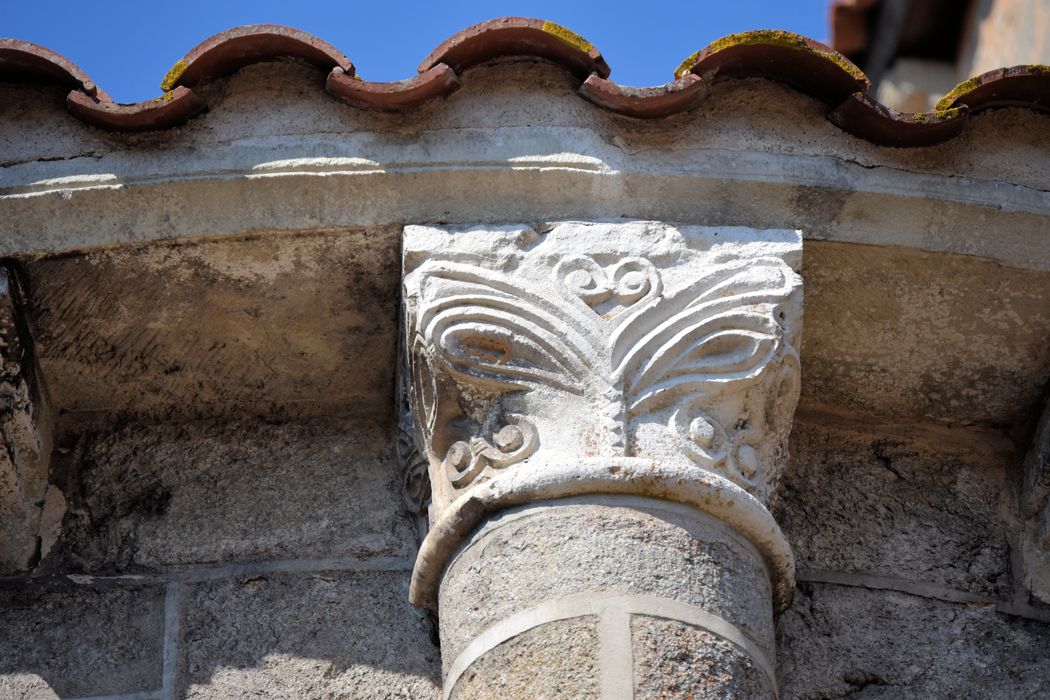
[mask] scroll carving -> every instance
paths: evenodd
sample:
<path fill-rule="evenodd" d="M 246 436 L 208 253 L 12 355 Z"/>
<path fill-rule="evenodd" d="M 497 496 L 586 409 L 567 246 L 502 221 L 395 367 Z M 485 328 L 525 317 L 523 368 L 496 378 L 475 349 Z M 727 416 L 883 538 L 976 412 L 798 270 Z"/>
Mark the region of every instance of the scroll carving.
<path fill-rule="evenodd" d="M 799 389 L 798 337 L 801 280 L 791 265 L 797 265 L 801 243 L 796 232 L 668 226 L 639 222 L 608 224 L 563 224 L 541 234 L 527 227 L 455 231 L 411 226 L 406 233 L 406 345 L 412 378 L 415 428 L 426 446 L 437 501 L 446 500 L 503 469 L 527 469 L 535 460 L 650 457 L 722 475 L 765 501 L 774 487 Z"/>

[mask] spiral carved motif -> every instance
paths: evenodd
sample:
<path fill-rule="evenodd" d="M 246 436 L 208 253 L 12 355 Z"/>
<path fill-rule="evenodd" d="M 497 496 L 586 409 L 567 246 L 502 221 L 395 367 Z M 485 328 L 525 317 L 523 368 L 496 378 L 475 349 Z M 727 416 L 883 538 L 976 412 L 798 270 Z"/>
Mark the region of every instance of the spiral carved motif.
<path fill-rule="evenodd" d="M 554 270 L 554 276 L 572 292 L 592 308 L 602 303 L 610 300 L 621 306 L 630 306 L 650 294 L 659 294 L 661 287 L 660 275 L 653 263 L 641 257 L 629 257 L 604 268 L 591 257 L 583 256 L 571 256 L 559 261 Z"/>
<path fill-rule="evenodd" d="M 477 431 L 504 416 L 508 424 L 493 435 L 443 443 L 441 456 L 435 455 L 443 480 L 456 490 L 475 483 L 483 474 L 526 459 L 535 452 L 541 435 L 544 445 L 565 455 L 567 449 L 583 458 L 655 455 L 720 473 L 758 496 L 768 495 L 780 467 L 774 443 L 782 442 L 798 395 L 798 363 L 791 321 L 799 312 L 800 278 L 774 246 L 758 245 L 738 257 L 726 251 L 734 234 L 705 229 L 695 241 L 668 252 L 670 236 L 649 227 L 632 234 L 662 257 L 617 253 L 608 248 L 630 238 L 618 231 L 591 243 L 606 250 L 587 255 L 571 253 L 579 244 L 577 228 L 564 254 L 525 247 L 518 257 L 499 261 L 488 251 L 509 250 L 535 239 L 536 233 L 498 232 L 477 240 L 476 252 L 451 251 L 448 257 L 421 261 L 405 279 L 411 293 L 406 334 L 425 391 L 417 391 L 419 431 L 424 437 L 459 413 L 462 426 Z M 437 395 L 454 387 L 459 387 L 442 410 L 436 409 Z M 794 232 L 785 232 L 783 247 L 798 245 Z M 433 376 L 441 376 L 441 390 L 433 382 Z M 769 410 L 765 396 L 775 394 Z M 463 232 L 464 241 L 478 234 Z"/>

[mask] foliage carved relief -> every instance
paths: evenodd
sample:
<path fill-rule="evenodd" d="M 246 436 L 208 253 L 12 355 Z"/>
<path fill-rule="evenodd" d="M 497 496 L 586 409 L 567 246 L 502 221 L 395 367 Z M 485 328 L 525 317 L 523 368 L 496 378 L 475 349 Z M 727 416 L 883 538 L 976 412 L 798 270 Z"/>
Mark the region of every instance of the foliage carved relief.
<path fill-rule="evenodd" d="M 434 251 L 406 272 L 406 335 L 413 381 L 416 425 L 453 489 L 465 488 L 483 475 L 538 455 L 645 456 L 682 460 L 722 474 L 750 490 L 762 491 L 769 484 L 768 470 L 789 427 L 799 388 L 798 358 L 788 327 L 798 324 L 800 281 L 779 246 L 747 245 L 747 254 L 735 254 L 731 246 L 714 254 L 689 248 L 697 243 L 673 228 L 663 234 L 657 256 L 645 256 L 649 229 L 632 223 L 596 225 L 584 230 L 597 238 L 591 243 L 575 229 L 559 237 L 557 227 L 545 237 L 523 228 L 514 247 L 514 231 L 499 230 L 491 235 L 502 257 L 487 253 L 483 234 L 446 232 L 438 239 L 448 246 Z M 448 436 L 458 426 L 482 434 Z"/>

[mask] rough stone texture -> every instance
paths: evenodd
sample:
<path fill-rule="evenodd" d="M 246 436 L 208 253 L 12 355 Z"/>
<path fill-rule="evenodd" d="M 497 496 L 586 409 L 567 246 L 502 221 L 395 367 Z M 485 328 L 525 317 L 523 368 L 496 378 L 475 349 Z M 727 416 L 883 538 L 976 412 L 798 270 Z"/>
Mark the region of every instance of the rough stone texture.
<path fill-rule="evenodd" d="M 800 568 L 848 572 L 909 579 L 995 597 L 1003 596 L 1011 585 L 1008 541 L 1003 515 L 1006 464 L 985 451 L 941 448 L 918 440 L 796 420 L 790 441 L 790 460 L 775 513 L 792 546 Z"/>
<path fill-rule="evenodd" d="M 533 186 L 485 204 L 491 220 L 514 218 L 517 212 L 544 205 L 582 213 L 650 207 L 652 218 L 730 222 L 734 211 L 758 217 L 769 205 L 740 198 L 741 174 L 791 186 L 779 204 L 792 200 L 790 190 L 816 184 L 844 190 L 886 192 L 886 183 L 897 182 L 894 194 L 919 200 L 949 191 L 954 199 L 993 205 L 994 189 L 1010 198 L 1033 195 L 997 187 L 1003 181 L 1039 188 L 1046 185 L 1048 129 L 1045 120 L 1027 110 L 998 110 L 973 117 L 960 138 L 926 149 L 883 149 L 846 134 L 825 120 L 826 105 L 782 86 L 762 80 L 729 81 L 713 86 L 710 97 L 691 113 L 671 119 L 642 122 L 612 115 L 581 100 L 575 93 L 578 82 L 559 68 L 542 64 L 499 65 L 472 70 L 461 91 L 405 115 L 385 115 L 347 108 L 319 90 L 319 74 L 307 66 L 266 64 L 249 67 L 205 89 L 211 110 L 182 128 L 159 134 L 115 138 L 81 124 L 64 110 L 64 91 L 6 86 L 0 116 L 7 127 L 0 141 L 11 194 L 44 193 L 33 201 L 11 200 L 4 230 L 19 234 L 2 243 L 20 252 L 87 247 L 90 241 L 118 242 L 158 237 L 202 235 L 219 218 L 226 220 L 218 234 L 277 228 L 301 229 L 316 221 L 336 222 L 381 216 L 386 220 L 480 220 L 462 196 L 450 207 L 448 193 L 471 191 L 459 180 L 450 191 L 439 183 L 456 179 L 449 165 L 475 169 L 470 182 L 484 188 L 532 179 L 527 171 L 507 178 L 509 170 L 556 162 L 580 173 L 543 172 L 545 201 Z M 710 167 L 723 182 L 690 198 L 698 183 L 667 179 L 647 193 L 622 185 L 637 171 L 688 173 L 702 180 Z M 1004 253 L 1002 231 L 983 242 L 927 228 L 913 233 L 944 244 L 997 246 Z M 177 183 L 183 201 L 195 202 L 172 217 L 170 207 L 154 206 L 175 196 L 161 187 L 191 168 L 195 176 Z M 878 220 L 895 213 L 884 211 L 840 226 L 893 235 Z M 928 224 L 975 233 L 983 228 L 979 221 L 939 216 Z M 296 178 L 296 197 L 267 197 L 287 174 Z M 97 231 L 81 225 L 86 198 L 98 219 Z M 390 184 L 407 164 L 410 189 Z M 827 211 L 811 205 L 803 215 L 817 222 Z M 784 212 L 766 211 L 770 220 L 789 218 Z M 67 202 L 56 194 L 64 188 L 74 192 Z M 328 174 L 301 182 L 303 172 Z"/>
<path fill-rule="evenodd" d="M 545 507 L 477 535 L 451 563 L 442 582 L 440 612 L 443 660 L 447 666 L 468 642 L 492 623 L 552 598 L 591 591 L 655 595 L 697 605 L 741 628 L 761 648 L 772 651 L 771 598 L 768 576 L 753 550 L 709 522 L 674 510 L 607 505 L 576 504 Z"/>
<path fill-rule="evenodd" d="M 32 293 L 31 316 L 40 364 L 51 388 L 55 411 L 75 414 L 64 418 L 66 426 L 77 419 L 103 425 L 115 416 L 158 416 L 166 420 L 239 413 L 273 418 L 327 415 L 337 412 L 383 416 L 390 414 L 397 335 L 397 228 L 377 228 L 250 236 L 242 239 L 122 247 L 30 262 L 25 265 Z"/>
<path fill-rule="evenodd" d="M 57 696 L 66 697 L 104 695 L 159 689 L 161 685 L 164 592 L 162 587 L 129 587 L 101 589 L 68 585 L 46 585 L 26 583 L 17 588 L 0 588 L 0 697 L 33 699 Z"/>
<path fill-rule="evenodd" d="M 86 437 L 66 490 L 69 503 L 64 535 L 43 565 L 48 569 L 92 571 L 250 560 L 387 556 L 410 557 L 415 547 L 415 532 L 401 505 L 400 476 L 394 457 L 392 429 L 384 423 L 343 420 L 321 420 L 292 424 L 228 423 L 173 424 L 149 426 L 134 424 Z"/>
<path fill-rule="evenodd" d="M 609 115 L 576 97 L 576 80 L 545 64 L 503 64 L 474 70 L 456 95 L 402 115 L 382 115 L 347 108 L 326 96 L 316 69 L 266 62 L 204 88 L 212 110 L 182 127 L 158 134 L 116 136 L 86 127 L 64 111 L 65 89 L 0 85 L 0 252 L 25 262 L 40 303 L 35 321 L 52 383 L 66 422 L 112 423 L 115 413 L 144 413 L 178 423 L 227 410 L 279 418 L 301 412 L 390 412 L 396 328 L 397 235 L 400 223 L 543 221 L 624 216 L 701 225 L 802 229 L 806 240 L 807 316 L 803 350 L 804 399 L 863 414 L 981 423 L 1005 431 L 1028 421 L 1050 376 L 1047 309 L 1050 262 L 1050 120 L 1025 110 L 995 109 L 971 118 L 960 138 L 930 149 L 881 149 L 838 130 L 825 119 L 826 105 L 764 80 L 725 81 L 689 115 L 647 123 Z M 280 471 L 271 456 L 294 454 L 261 438 L 287 429 L 257 424 L 198 440 L 197 427 L 166 443 L 164 460 L 135 469 L 133 426 L 120 427 L 113 451 L 83 446 L 111 466 L 82 464 L 93 480 L 60 474 L 72 511 L 67 537 L 44 564 L 91 569 L 171 561 L 164 547 L 192 560 L 391 550 L 382 536 L 394 478 L 351 502 L 334 467 Z M 1005 589 L 996 477 L 1004 465 L 922 451 L 897 440 L 872 461 L 872 443 L 831 433 L 852 450 L 827 447 L 829 479 L 805 469 L 784 510 L 803 563 L 914 578 L 993 597 Z M 805 585 L 781 623 L 780 665 L 785 697 L 1039 697 L 1049 695 L 1045 625 L 969 607 L 874 591 Z M 198 675 L 184 681 L 195 694 L 298 696 L 323 686 L 331 652 L 309 637 L 312 621 L 339 609 L 342 634 L 356 634 L 344 606 L 359 600 L 354 619 L 405 599 L 400 589 L 374 599 L 350 585 L 331 606 L 317 604 L 319 580 L 301 575 L 281 579 L 282 594 L 265 597 L 273 581 L 201 583 L 187 595 L 200 602 L 182 630 Z M 0 625 L 0 640 L 24 628 L 35 634 L 0 646 L 31 658 L 5 673 L 0 697 L 68 681 L 48 664 L 106 646 L 48 655 L 47 638 L 48 606 L 63 607 L 52 628 L 90 618 L 69 639 L 100 639 L 117 620 L 122 641 L 140 633 L 124 614 L 99 614 L 75 591 L 62 602 L 5 611 L 23 622 Z M 423 676 L 371 670 L 363 694 L 436 694 L 436 654 Z M 399 624 L 421 619 L 405 606 L 396 619 L 361 630 L 361 655 L 385 648 Z M 571 546 L 573 532 L 567 524 L 549 543 L 581 566 L 595 563 Z M 314 514 L 363 513 L 357 527 L 332 526 L 331 538 Z M 178 238 L 196 243 L 120 252 L 112 246 Z M 129 679 L 119 692 L 157 688 L 156 663 L 149 675 Z M 594 579 L 616 569 L 620 550 L 609 545 Z M 114 683 L 138 667 L 120 663 L 103 681 Z M 548 552 L 518 571 L 539 577 Z M 371 300 L 351 299 L 359 284 L 377 292 Z M 660 584 L 692 595 L 691 581 Z M 807 510 L 814 497 L 834 515 Z M 420 625 L 409 635 L 420 646 L 427 633 Z M 201 623 L 202 609 L 227 623 Z M 246 240 L 203 241 L 200 237 L 247 236 Z M 687 547 L 679 559 L 708 560 Z M 225 442 L 256 445 L 242 454 Z M 214 631 L 195 640 L 185 628 Z M 150 429 L 142 440 L 155 453 Z"/>
<path fill-rule="evenodd" d="M 806 243 L 804 250 L 806 301 L 802 350 L 803 402 L 814 401 L 863 414 L 925 417 L 947 423 L 1001 427 L 1024 422 L 1041 407 L 1050 364 L 1050 276 L 1030 271 L 1006 268 L 990 260 L 971 256 L 934 254 L 894 247 L 861 246 L 827 242 Z"/>
<path fill-rule="evenodd" d="M 132 241 L 296 231 L 342 226 L 384 227 L 401 222 L 498 222 L 629 216 L 710 225 L 799 228 L 806 235 L 807 319 L 804 344 L 836 330 L 835 341 L 804 347 L 804 395 L 848 400 L 851 407 L 889 415 L 931 414 L 961 421 L 1011 422 L 1028 411 L 1050 377 L 1045 318 L 1050 239 L 1046 235 L 1050 119 L 1024 110 L 990 110 L 971 119 L 961 137 L 931 149 L 881 149 L 842 132 L 825 120 L 826 105 L 764 80 L 729 81 L 713 86 L 711 98 L 687 116 L 643 122 L 612 116 L 577 98 L 573 79 L 555 67 L 538 64 L 501 65 L 473 70 L 462 91 L 406 115 L 377 115 L 338 104 L 317 87 L 320 77 L 312 68 L 269 63 L 247 68 L 208 87 L 212 110 L 182 128 L 160 134 L 116 138 L 85 127 L 61 109 L 64 94 L 41 100 L 41 89 L 6 87 L 0 147 L 6 186 L 0 192 L 0 244 L 9 255 L 63 252 Z M 826 260 L 843 284 L 819 283 L 822 262 L 811 255 L 823 240 L 868 244 Z M 359 250 L 397 258 L 396 235 L 361 236 Z M 181 293 L 157 273 L 144 297 L 171 298 Z M 887 246 L 903 265 L 899 275 L 889 274 L 877 246 Z M 90 319 L 92 298 L 78 295 L 83 308 L 70 310 L 71 318 Z M 909 342 L 917 326 L 932 336 L 928 351 Z M 85 370 L 80 393 L 106 393 Z M 178 375 L 147 386 L 165 392 L 177 387 Z M 979 309 L 989 311 L 994 323 L 969 322 Z M 993 353 L 969 353 L 976 342 L 996 348 Z M 171 201 L 194 203 L 172 215 Z M 93 226 L 84 226 L 83 211 L 93 211 Z M 215 240 L 196 249 L 219 250 Z M 845 357 L 831 351 L 842 341 Z M 860 321 L 877 320 L 870 332 Z"/>
<path fill-rule="evenodd" d="M 49 460 L 51 452 L 51 414 L 42 392 L 33 352 L 32 340 L 27 333 L 19 281 L 10 267 L 6 265 L 0 266 L 0 437 L 2 441 L 0 452 L 0 575 L 26 571 L 34 566 L 49 542 L 48 525 L 56 506 L 55 499 L 48 487 Z"/>
<path fill-rule="evenodd" d="M 728 697 L 737 700 L 768 700 L 774 696 L 762 670 L 738 647 L 704 630 L 677 622 L 643 616 L 635 616 L 631 620 L 635 690 L 635 698 L 691 698 L 697 700 L 721 700 Z"/>
<path fill-rule="evenodd" d="M 1001 615 L 990 606 L 972 606 L 944 602 L 892 592 L 818 584 L 800 584 L 793 607 L 780 616 L 778 624 L 778 662 L 783 700 L 812 700 L 834 698 L 916 700 L 934 698 L 1038 698 L 1050 696 L 1050 624 Z"/>
<path fill-rule="evenodd" d="M 594 617 L 587 617 L 548 623 L 528 631 L 496 647 L 481 657 L 465 671 L 450 696 L 458 700 L 504 700 L 508 698 L 578 698 L 582 700 L 599 697 L 599 640 Z"/>
<path fill-rule="evenodd" d="M 267 575 L 199 584 L 185 592 L 179 696 L 196 699 L 275 698 L 437 698 L 439 694 L 439 650 L 431 641 L 430 625 L 424 614 L 407 603 L 407 574 L 403 572 L 321 572 L 305 575 Z"/>
<path fill-rule="evenodd" d="M 25 382 L 6 372 L 0 380 L 0 400 L 11 405 L 11 409 L 0 409 L 0 436 L 2 443 L 0 450 L 0 574 L 10 574 L 25 571 L 35 565 L 42 552 L 42 520 L 50 493 L 48 487 L 48 469 L 50 449 L 49 437 L 39 431 Z"/>
<path fill-rule="evenodd" d="M 1050 402 L 1048 402 L 1035 429 L 1031 445 L 1023 461 L 1019 499 L 1023 522 L 1021 540 L 1024 585 L 1036 600 L 1050 605 Z"/>

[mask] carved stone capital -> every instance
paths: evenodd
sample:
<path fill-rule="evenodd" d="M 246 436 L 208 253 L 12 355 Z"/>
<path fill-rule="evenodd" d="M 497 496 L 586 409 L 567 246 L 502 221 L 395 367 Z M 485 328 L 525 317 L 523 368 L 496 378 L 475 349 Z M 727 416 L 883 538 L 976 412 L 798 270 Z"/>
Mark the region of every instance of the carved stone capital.
<path fill-rule="evenodd" d="M 538 500 L 599 493 L 645 496 L 689 504 L 731 525 L 755 545 L 771 567 L 777 601 L 785 601 L 794 582 L 791 553 L 768 509 L 786 458 L 786 441 L 800 388 L 798 351 L 801 326 L 801 236 L 797 231 L 672 225 L 633 221 L 606 223 L 563 223 L 539 230 L 525 226 L 490 226 L 456 229 L 409 225 L 404 235 L 405 341 L 415 439 L 430 471 L 429 531 L 417 561 L 412 594 L 415 603 L 433 607 L 440 574 L 454 549 L 487 512 Z"/>

